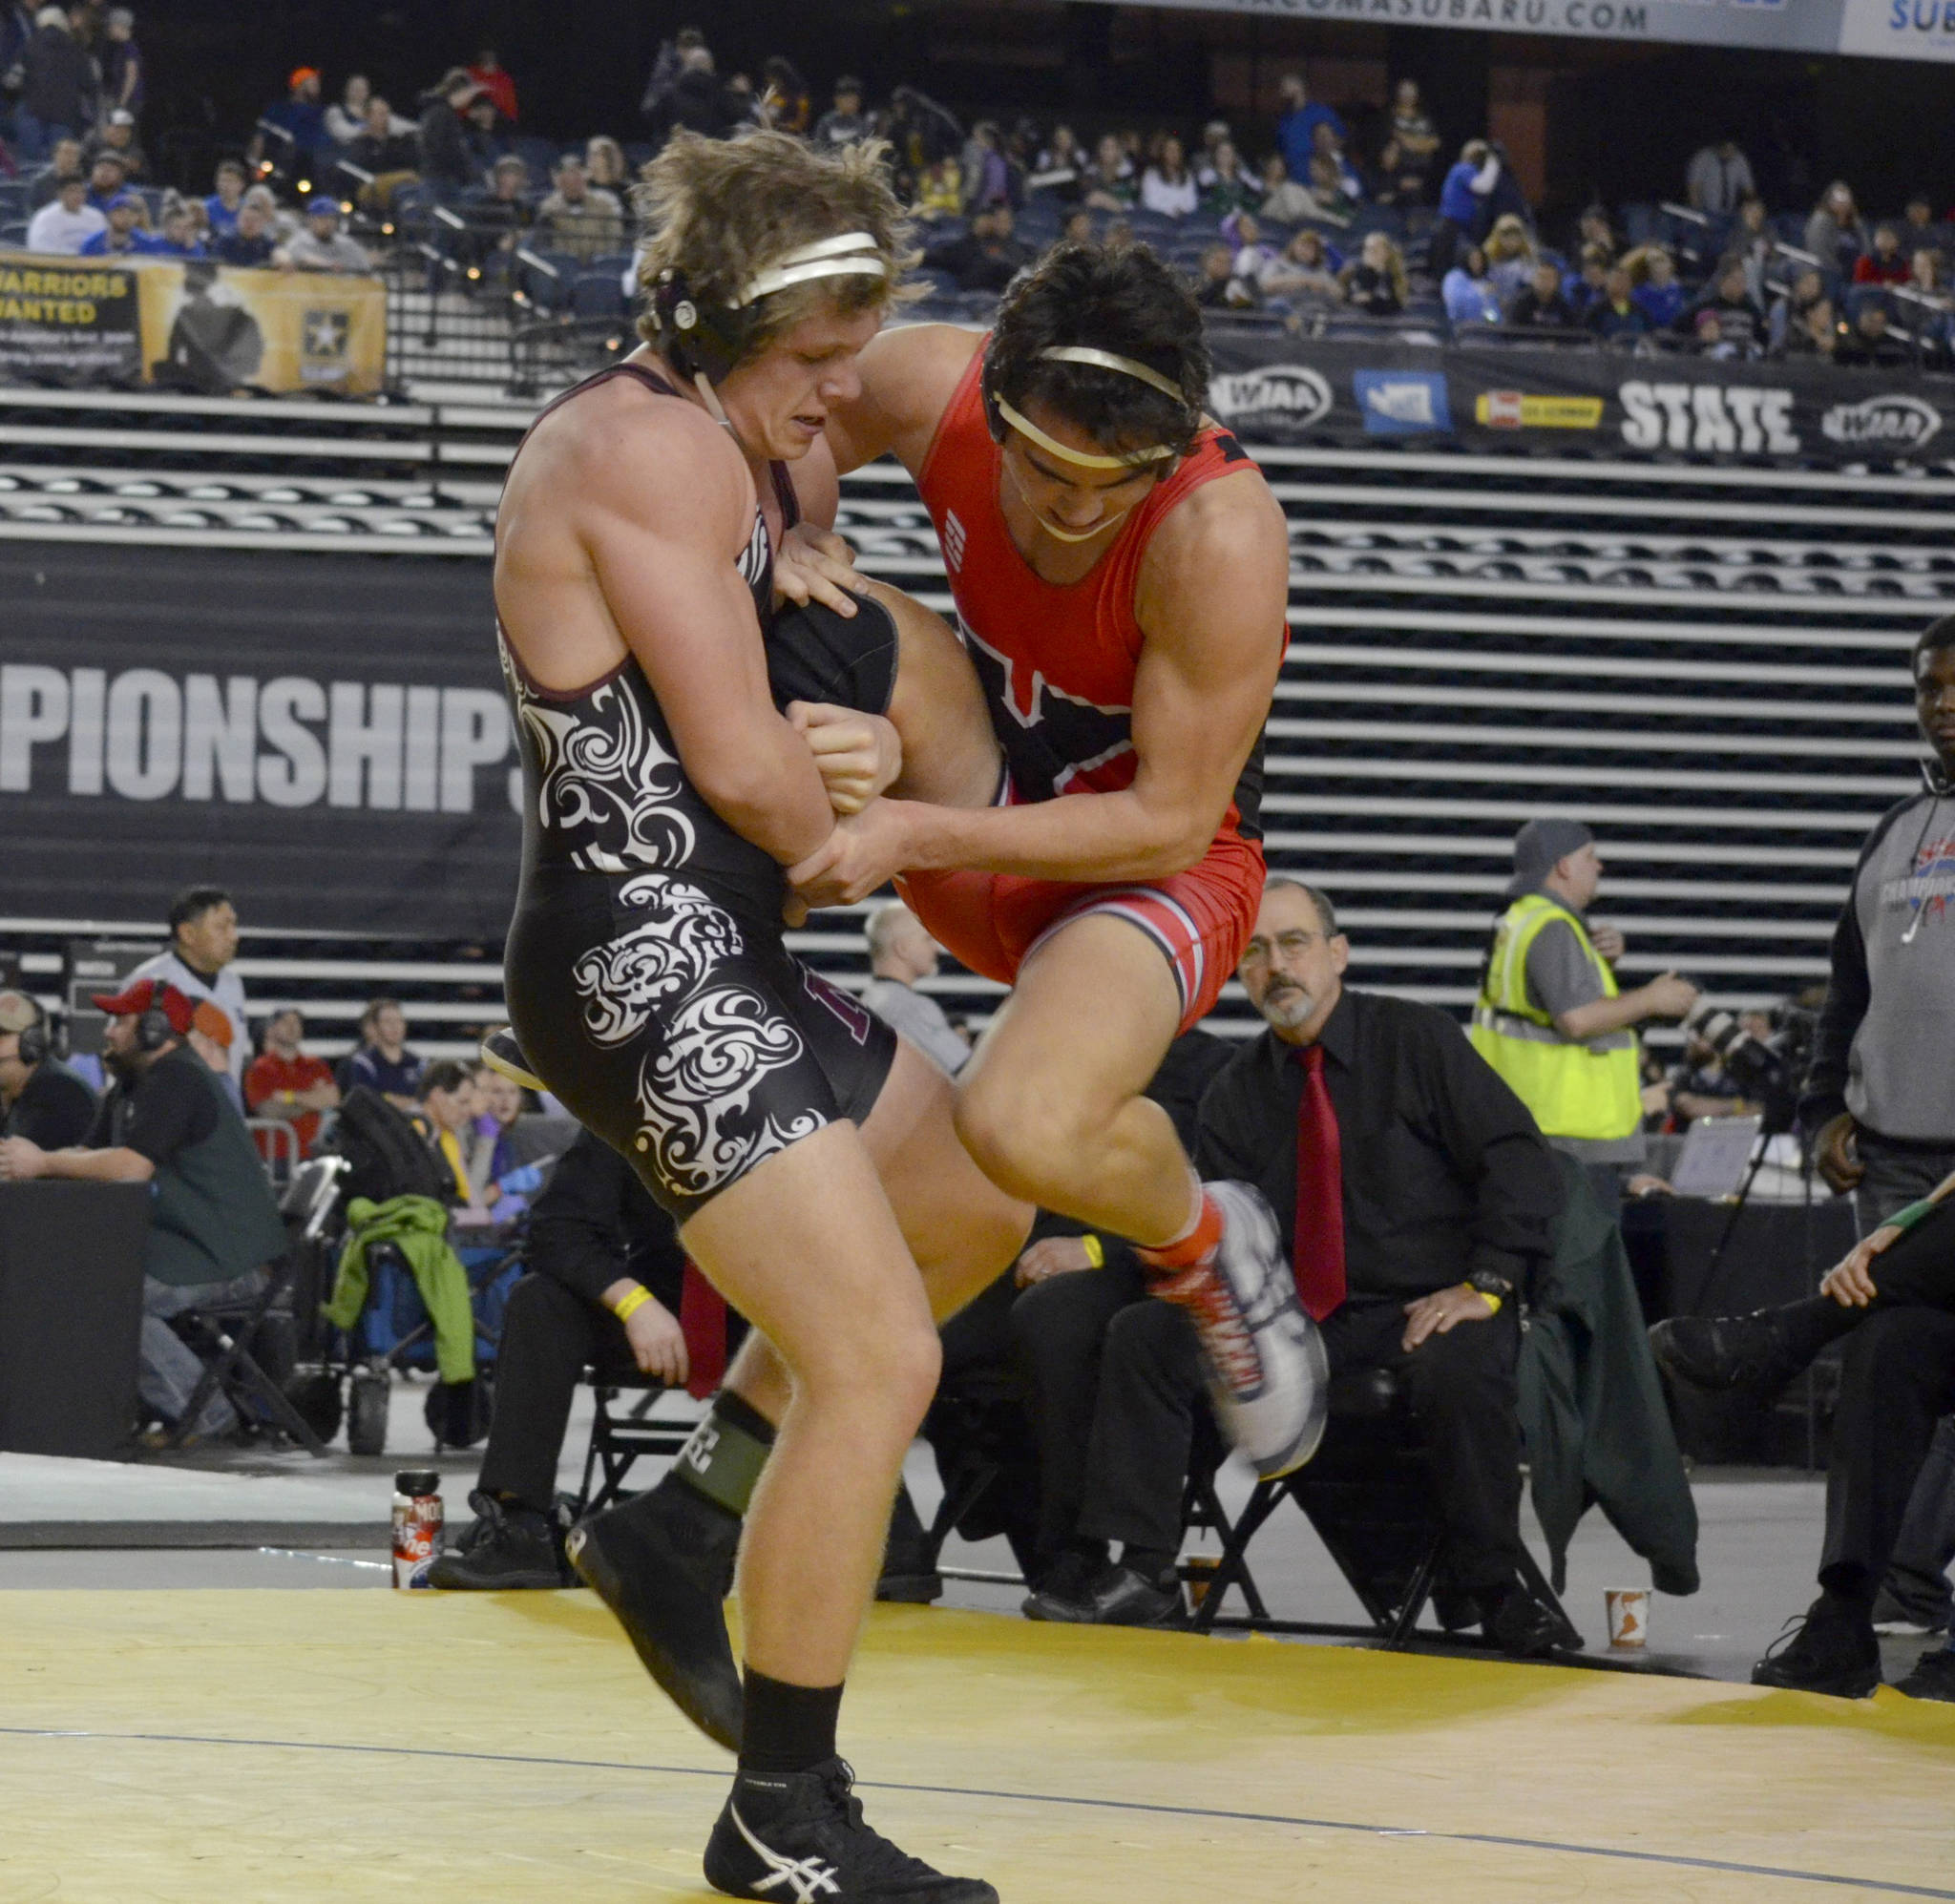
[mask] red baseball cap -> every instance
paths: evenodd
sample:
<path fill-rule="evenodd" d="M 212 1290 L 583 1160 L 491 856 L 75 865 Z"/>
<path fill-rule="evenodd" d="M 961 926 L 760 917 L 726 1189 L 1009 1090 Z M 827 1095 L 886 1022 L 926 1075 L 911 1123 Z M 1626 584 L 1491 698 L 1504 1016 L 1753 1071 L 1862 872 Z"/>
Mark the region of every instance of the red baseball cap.
<path fill-rule="evenodd" d="M 318 81 L 322 76 L 318 69 L 308 66 L 300 66 L 291 71 L 288 80 L 288 90 L 295 90 L 307 80 Z"/>
<path fill-rule="evenodd" d="M 190 1032 L 195 1014 L 195 1002 L 184 994 L 156 979 L 147 978 L 138 981 L 118 994 L 91 994 L 92 1005 L 111 1016 L 137 1015 L 155 1009 L 164 1013 L 174 1032 L 180 1036 Z"/>

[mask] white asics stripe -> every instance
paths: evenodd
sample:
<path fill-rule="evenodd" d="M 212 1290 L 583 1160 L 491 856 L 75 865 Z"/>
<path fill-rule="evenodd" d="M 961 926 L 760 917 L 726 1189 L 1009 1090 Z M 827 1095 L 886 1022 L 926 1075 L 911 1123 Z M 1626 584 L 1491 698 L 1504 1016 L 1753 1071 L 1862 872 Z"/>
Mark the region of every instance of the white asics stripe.
<path fill-rule="evenodd" d="M 766 1894 L 784 1884 L 791 1889 L 792 1904 L 813 1904 L 823 1894 L 840 1895 L 840 1888 L 833 1867 L 813 1856 L 800 1860 L 787 1859 L 763 1843 L 746 1825 L 735 1805 L 728 1805 L 732 1819 L 745 1841 L 766 1862 L 771 1874 L 755 1882 L 754 1890 Z"/>

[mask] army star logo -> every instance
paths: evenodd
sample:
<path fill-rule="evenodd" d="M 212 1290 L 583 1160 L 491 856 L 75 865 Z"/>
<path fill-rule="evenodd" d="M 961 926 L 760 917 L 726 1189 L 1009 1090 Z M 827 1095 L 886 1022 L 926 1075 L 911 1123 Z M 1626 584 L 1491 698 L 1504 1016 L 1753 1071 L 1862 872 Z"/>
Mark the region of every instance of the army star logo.
<path fill-rule="evenodd" d="M 304 347 L 305 355 L 316 358 L 338 358 L 347 355 L 350 327 L 347 315 L 339 309 L 307 310 L 304 319 Z"/>

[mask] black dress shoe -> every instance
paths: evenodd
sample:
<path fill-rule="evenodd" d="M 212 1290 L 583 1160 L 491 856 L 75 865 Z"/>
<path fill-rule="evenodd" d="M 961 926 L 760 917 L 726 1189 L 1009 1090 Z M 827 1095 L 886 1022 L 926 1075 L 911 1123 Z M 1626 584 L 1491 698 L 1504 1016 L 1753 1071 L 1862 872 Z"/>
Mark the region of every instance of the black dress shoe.
<path fill-rule="evenodd" d="M 1860 1312 L 1822 1299 L 1725 1318 L 1673 1317 L 1654 1325 L 1649 1332 L 1653 1358 L 1670 1376 L 1712 1391 L 1740 1388 L 1779 1389 L 1802 1371 L 1821 1350 L 1859 1321 Z"/>
<path fill-rule="evenodd" d="M 1583 1648 L 1583 1640 L 1557 1611 L 1541 1602 L 1517 1582 L 1495 1595 L 1476 1595 L 1482 1610 L 1482 1630 L 1486 1638 L 1506 1657 L 1519 1660 L 1535 1660 Z"/>
<path fill-rule="evenodd" d="M 1882 1681 L 1879 1643 L 1868 1618 L 1833 1595 L 1821 1595 L 1793 1631 L 1791 1625 L 1751 1672 L 1752 1684 L 1777 1688 L 1810 1691 L 1852 1699 L 1866 1697 Z"/>
<path fill-rule="evenodd" d="M 561 1553 L 553 1518 L 539 1512 L 514 1505 L 478 1490 L 469 1496 L 476 1517 L 456 1548 L 441 1555 L 429 1566 L 429 1585 L 445 1590 L 485 1590 L 553 1589 L 576 1583 Z"/>
<path fill-rule="evenodd" d="M 1955 1703 L 1955 1645 L 1925 1651 L 1917 1661 L 1911 1671 L 1897 1683 L 1895 1689 L 1909 1698 Z"/>
<path fill-rule="evenodd" d="M 683 1482 L 669 1476 L 646 1494 L 578 1523 L 565 1541 L 570 1562 L 617 1617 L 650 1675 L 702 1731 L 731 1751 L 739 1750 L 745 1701 L 725 1622 L 724 1602 L 732 1586 L 742 1522 Z"/>
<path fill-rule="evenodd" d="M 1153 1581 L 1124 1564 L 1109 1562 L 1073 1596 L 1064 1596 L 1048 1587 L 1029 1597 L 1022 1606 L 1026 1617 L 1040 1622 L 1142 1626 L 1175 1626 L 1186 1622 L 1187 1611 L 1179 1579 L 1171 1572 Z"/>

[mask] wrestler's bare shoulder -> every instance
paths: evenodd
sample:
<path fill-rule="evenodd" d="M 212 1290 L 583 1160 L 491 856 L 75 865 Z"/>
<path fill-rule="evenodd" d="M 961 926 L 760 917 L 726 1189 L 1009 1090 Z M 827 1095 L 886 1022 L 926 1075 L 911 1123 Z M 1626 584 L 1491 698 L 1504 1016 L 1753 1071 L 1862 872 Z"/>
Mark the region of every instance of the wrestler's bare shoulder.
<path fill-rule="evenodd" d="M 1287 612 L 1289 575 L 1288 527 L 1281 508 L 1258 470 L 1247 466 L 1198 487 L 1181 499 L 1157 525 L 1143 559 L 1135 589 L 1135 617 L 1146 637 L 1226 621 L 1259 642 L 1268 628 L 1281 624 Z"/>
<path fill-rule="evenodd" d="M 830 429 L 838 465 L 845 471 L 893 450 L 914 474 L 928 451 L 937 425 L 981 343 L 982 333 L 960 325 L 928 323 L 894 326 L 878 333 L 859 355 L 862 394 Z"/>

